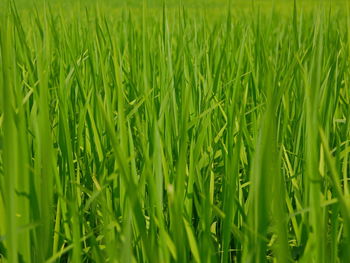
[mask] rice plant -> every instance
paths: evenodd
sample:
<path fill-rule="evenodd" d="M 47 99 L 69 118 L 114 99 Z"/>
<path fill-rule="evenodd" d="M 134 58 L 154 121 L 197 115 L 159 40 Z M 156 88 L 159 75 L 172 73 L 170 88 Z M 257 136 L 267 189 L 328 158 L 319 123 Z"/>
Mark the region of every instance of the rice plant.
<path fill-rule="evenodd" d="M 300 2 L 296 1 L 182 1 L 92 1 L 87 2 L 47 1 L 24 2 L 5 0 L 0 6 L 0 262 L 18 263 L 91 262 L 252 262 L 288 262 L 323 263 L 350 262 L 350 197 L 349 192 L 350 164 L 350 7 L 343 1 Z"/>

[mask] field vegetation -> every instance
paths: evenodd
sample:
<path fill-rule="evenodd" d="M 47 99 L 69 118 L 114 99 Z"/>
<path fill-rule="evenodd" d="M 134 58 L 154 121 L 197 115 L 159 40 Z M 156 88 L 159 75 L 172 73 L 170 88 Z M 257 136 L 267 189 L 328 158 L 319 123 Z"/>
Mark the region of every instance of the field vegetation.
<path fill-rule="evenodd" d="M 89 262 L 252 262 L 282 262 L 327 263 L 350 262 L 350 198 L 349 194 L 350 158 L 350 25 L 349 5 L 340 1 L 255 1 L 241 2 L 211 1 L 167 2 L 143 1 L 115 2 L 111 0 L 86 2 L 50 1 L 23 2 L 6 0 L 0 3 L 0 262 L 18 263 Z"/>

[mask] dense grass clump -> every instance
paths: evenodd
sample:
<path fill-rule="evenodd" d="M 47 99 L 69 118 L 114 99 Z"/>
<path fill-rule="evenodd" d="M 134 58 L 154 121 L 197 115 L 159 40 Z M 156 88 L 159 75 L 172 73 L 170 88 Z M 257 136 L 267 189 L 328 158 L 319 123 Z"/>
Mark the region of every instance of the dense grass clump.
<path fill-rule="evenodd" d="M 349 200 L 350 106 L 350 19 L 344 5 L 327 4 L 312 6 L 254 4 L 236 5 L 222 9 L 213 7 L 212 0 L 210 7 L 163 6 L 147 5 L 112 8 L 110 3 L 88 6 L 56 3 L 23 8 L 7 3 L 0 12 L 0 262 L 182 262 L 294 262 L 317 263 L 350 262 L 350 204 Z"/>

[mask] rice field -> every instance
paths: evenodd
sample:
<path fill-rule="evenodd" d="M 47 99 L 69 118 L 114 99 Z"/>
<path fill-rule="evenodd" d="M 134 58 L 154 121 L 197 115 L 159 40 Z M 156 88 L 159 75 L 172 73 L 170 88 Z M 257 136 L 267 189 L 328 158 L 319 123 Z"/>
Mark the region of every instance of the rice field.
<path fill-rule="evenodd" d="M 148 262 L 155 263 L 180 262 L 244 262 L 251 263 L 274 262 L 327 263 L 350 262 L 350 121 L 350 5 L 345 1 L 180 1 L 41 1 L 6 0 L 0 3 L 0 262 L 16 263 L 97 262 Z"/>

